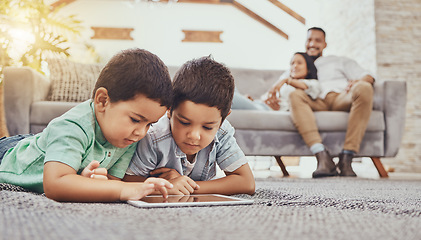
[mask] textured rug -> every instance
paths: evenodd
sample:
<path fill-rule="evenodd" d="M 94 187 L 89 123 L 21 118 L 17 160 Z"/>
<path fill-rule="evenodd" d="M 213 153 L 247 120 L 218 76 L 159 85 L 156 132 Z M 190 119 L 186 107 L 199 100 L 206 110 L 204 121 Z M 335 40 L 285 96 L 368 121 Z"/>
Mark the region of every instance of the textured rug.
<path fill-rule="evenodd" d="M 255 199 L 254 205 L 240 206 L 189 207 L 170 208 L 142 209 L 123 203 L 96 203 L 92 204 L 78 203 L 61 203 L 50 200 L 44 196 L 25 191 L 21 188 L 5 184 L 0 184 L 0 239 L 126 239 L 175 239 L 179 240 L 198 239 L 202 240 L 213 239 L 349 239 L 421 239 L 421 181 L 407 181 L 342 178 L 337 177 L 324 179 L 294 179 L 290 178 L 274 179 L 256 179 L 256 192 L 253 196 L 243 195 L 236 196 Z"/>

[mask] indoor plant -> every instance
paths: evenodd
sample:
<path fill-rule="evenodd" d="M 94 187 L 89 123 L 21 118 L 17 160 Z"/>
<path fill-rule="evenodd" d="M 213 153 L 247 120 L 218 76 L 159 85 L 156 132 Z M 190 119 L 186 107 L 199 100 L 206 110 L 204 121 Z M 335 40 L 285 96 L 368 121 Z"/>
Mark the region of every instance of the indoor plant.
<path fill-rule="evenodd" d="M 56 7 L 45 3 L 44 0 L 2 0 L 0 3 L 0 83 L 3 78 L 2 74 L 5 66 L 28 66 L 42 73 L 45 59 L 51 55 L 61 55 L 67 57 L 69 56 L 70 41 L 75 37 L 79 36 L 82 28 L 81 22 L 76 19 L 74 15 L 65 16 L 59 13 L 62 6 Z M 3 87 L 1 82 L 0 85 L 0 136 L 8 136 L 3 107 Z"/>

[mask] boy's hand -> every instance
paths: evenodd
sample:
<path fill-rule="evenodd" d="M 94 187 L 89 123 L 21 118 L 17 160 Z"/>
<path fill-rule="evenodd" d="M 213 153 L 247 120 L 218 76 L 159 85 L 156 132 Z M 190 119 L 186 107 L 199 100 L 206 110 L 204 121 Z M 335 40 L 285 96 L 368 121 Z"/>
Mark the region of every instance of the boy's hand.
<path fill-rule="evenodd" d="M 103 168 L 98 168 L 100 164 L 98 161 L 94 160 L 82 171 L 81 176 L 97 179 L 108 180 L 107 173 L 107 169 Z"/>
<path fill-rule="evenodd" d="M 158 178 L 149 178 L 142 183 L 124 183 L 124 186 L 121 191 L 120 196 L 120 200 L 122 201 L 133 200 L 138 200 L 154 192 L 155 191 L 160 191 L 164 198 L 168 198 L 168 190 L 166 189 L 171 189 L 173 188 L 173 184 L 164 179 Z"/>
<path fill-rule="evenodd" d="M 170 194 L 177 195 L 189 195 L 193 193 L 194 191 L 199 189 L 200 188 L 198 184 L 190 178 L 186 176 L 182 176 L 175 178 L 170 180 L 170 181 L 174 186 L 174 188 L 169 191 Z"/>
<path fill-rule="evenodd" d="M 159 168 L 150 172 L 150 175 L 156 175 L 161 178 L 163 178 L 167 180 L 170 180 L 181 176 L 175 169 L 167 168 Z"/>

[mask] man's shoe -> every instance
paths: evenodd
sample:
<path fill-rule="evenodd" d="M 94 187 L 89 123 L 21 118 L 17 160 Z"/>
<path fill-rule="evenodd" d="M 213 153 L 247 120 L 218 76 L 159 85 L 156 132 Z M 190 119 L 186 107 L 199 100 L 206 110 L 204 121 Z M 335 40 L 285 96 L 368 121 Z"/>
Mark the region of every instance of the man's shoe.
<path fill-rule="evenodd" d="M 339 161 L 337 166 L 339 170 L 340 173 L 339 174 L 340 176 L 351 177 L 355 177 L 357 176 L 353 170 L 351 165 L 353 156 L 354 155 L 341 153 L 339 155 Z"/>
<path fill-rule="evenodd" d="M 312 173 L 313 178 L 317 178 L 334 176 L 338 175 L 335 164 L 327 150 L 323 150 L 325 151 L 320 152 L 315 155 L 317 159 L 317 169 Z"/>

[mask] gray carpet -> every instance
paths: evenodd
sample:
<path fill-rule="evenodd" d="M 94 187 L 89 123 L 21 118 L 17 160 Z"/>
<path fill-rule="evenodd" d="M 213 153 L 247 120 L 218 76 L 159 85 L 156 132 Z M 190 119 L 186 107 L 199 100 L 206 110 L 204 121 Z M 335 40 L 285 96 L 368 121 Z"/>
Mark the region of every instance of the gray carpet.
<path fill-rule="evenodd" d="M 59 203 L 48 199 L 42 195 L 22 191 L 23 189 L 5 184 L 0 184 L 0 239 L 126 239 L 175 239 L 179 240 L 192 239 L 206 240 L 211 239 L 348 239 L 421 239 L 421 181 L 380 180 L 344 178 L 335 177 L 326 179 L 257 179 L 256 194 L 252 196 L 238 195 L 242 197 L 255 199 L 255 204 L 246 206 L 232 206 L 144 209 L 136 208 L 124 203 L 103 204 Z"/>

